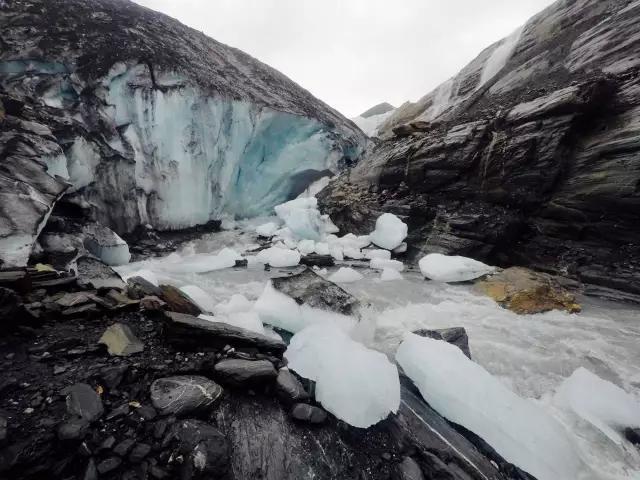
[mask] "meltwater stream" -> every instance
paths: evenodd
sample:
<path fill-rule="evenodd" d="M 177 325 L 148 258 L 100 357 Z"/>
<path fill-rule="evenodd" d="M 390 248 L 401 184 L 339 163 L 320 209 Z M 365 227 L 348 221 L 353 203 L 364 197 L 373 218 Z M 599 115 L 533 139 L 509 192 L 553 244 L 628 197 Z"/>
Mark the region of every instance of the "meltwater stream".
<path fill-rule="evenodd" d="M 557 311 L 535 315 L 517 315 L 500 307 L 491 300 L 474 294 L 468 285 L 449 285 L 425 281 L 420 272 L 410 269 L 404 272 L 402 280 L 381 283 L 379 272 L 362 267 L 363 280 L 340 285 L 368 306 L 363 312 L 361 335 L 369 347 L 387 353 L 391 359 L 406 332 L 424 328 L 441 328 L 461 326 L 467 329 L 473 359 L 519 396 L 531 399 L 565 427 L 580 456 L 593 472 L 587 479 L 640 479 L 640 452 L 627 442 L 616 442 L 571 411 L 559 407 L 553 400 L 554 391 L 579 367 L 583 367 L 600 377 L 622 388 L 640 401 L 640 309 L 634 305 L 618 304 L 590 298 L 579 298 L 584 310 L 578 316 Z M 265 270 L 260 266 L 245 268 L 229 268 L 206 273 L 177 272 L 175 266 L 192 254 L 215 253 L 226 247 L 245 252 L 255 247 L 258 242 L 254 228 L 261 220 L 255 220 L 236 229 L 207 235 L 183 247 L 181 251 L 164 258 L 143 261 L 117 268 L 125 278 L 143 269 L 152 271 L 161 283 L 170 283 L 176 286 L 197 285 L 210 295 L 215 304 L 227 302 L 233 294 L 241 294 L 253 302 L 261 295 L 270 277 L 285 275 L 294 270 L 290 268 Z M 339 267 L 335 267 L 322 274 L 328 276 Z M 583 392 L 587 397 L 594 392 Z"/>

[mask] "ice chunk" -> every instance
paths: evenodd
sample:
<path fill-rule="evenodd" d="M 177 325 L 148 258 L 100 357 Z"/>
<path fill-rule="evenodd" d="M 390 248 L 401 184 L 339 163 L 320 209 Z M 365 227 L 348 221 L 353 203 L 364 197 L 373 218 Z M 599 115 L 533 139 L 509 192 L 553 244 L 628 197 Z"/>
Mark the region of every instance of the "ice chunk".
<path fill-rule="evenodd" d="M 365 257 L 364 256 L 361 252 L 360 249 L 352 247 L 347 247 L 343 249 L 343 253 L 344 257 L 355 260 L 359 260 Z"/>
<path fill-rule="evenodd" d="M 133 271 L 132 273 L 125 275 L 121 275 L 125 281 L 130 278 L 135 277 L 140 277 L 146 280 L 155 286 L 159 286 L 159 281 L 158 277 L 155 272 L 147 269 L 140 269 L 142 270 Z"/>
<path fill-rule="evenodd" d="M 312 308 L 306 305 L 300 305 L 292 298 L 276 290 L 269 281 L 263 292 L 256 302 L 254 307 L 263 323 L 268 324 L 295 333 L 312 324 L 333 324 L 342 329 L 346 330 L 350 330 L 357 322 L 355 318 L 324 310 Z"/>
<path fill-rule="evenodd" d="M 207 312 L 213 312 L 215 307 L 215 303 L 210 295 L 200 288 L 194 285 L 188 285 L 180 288 L 180 290 L 190 298 L 202 311 Z"/>
<path fill-rule="evenodd" d="M 279 218 L 283 220 L 286 225 L 298 238 L 319 241 L 324 233 L 324 228 L 325 223 L 317 208 L 317 201 L 315 197 L 302 197 L 282 204 L 275 207 L 275 211 Z"/>
<path fill-rule="evenodd" d="M 225 248 L 217 254 L 199 254 L 182 257 L 178 254 L 173 254 L 168 256 L 165 262 L 160 263 L 160 268 L 166 271 L 176 273 L 203 273 L 228 268 L 235 266 L 237 260 L 242 259 L 241 255 L 234 250 L 229 248 Z"/>
<path fill-rule="evenodd" d="M 348 267 L 342 267 L 337 271 L 328 277 L 329 281 L 337 283 L 346 283 L 355 282 L 363 279 L 363 275 L 358 272 L 352 268 Z"/>
<path fill-rule="evenodd" d="M 380 278 L 381 281 L 386 282 L 384 281 L 389 281 L 402 280 L 403 278 L 399 271 L 395 269 L 391 268 L 385 268 L 382 272 Z"/>
<path fill-rule="evenodd" d="M 375 230 L 369 235 L 371 242 L 372 242 L 379 247 L 389 250 L 393 250 L 402 244 L 408 233 L 408 226 L 393 214 L 386 213 L 377 218 Z"/>
<path fill-rule="evenodd" d="M 328 243 L 324 242 L 317 242 L 315 245 L 315 252 L 319 255 L 329 255 L 330 251 Z"/>
<path fill-rule="evenodd" d="M 274 246 L 267 249 L 260 251 L 256 257 L 259 262 L 265 264 L 278 268 L 281 267 L 291 267 L 299 264 L 301 257 L 300 253 L 294 250 L 290 250 L 286 248 L 281 248 Z"/>
<path fill-rule="evenodd" d="M 343 261 L 344 259 L 343 249 L 340 245 L 336 244 L 332 244 L 334 245 L 329 245 L 329 252 L 330 254 L 335 260 L 339 261 Z"/>
<path fill-rule="evenodd" d="M 377 249 L 368 249 L 364 251 L 365 258 L 370 260 L 376 258 L 386 260 L 390 260 L 391 258 L 391 253 L 389 250 Z"/>
<path fill-rule="evenodd" d="M 85 248 L 107 265 L 116 266 L 128 264 L 131 257 L 127 243 L 114 232 L 108 228 L 98 224 L 87 225 L 84 229 L 85 236 L 84 244 Z"/>
<path fill-rule="evenodd" d="M 252 311 L 246 311 L 244 312 L 235 312 L 224 315 L 219 315 L 211 316 L 202 314 L 198 317 L 209 321 L 225 323 L 254 332 L 264 335 L 266 333 L 260 318 L 256 312 Z"/>
<path fill-rule="evenodd" d="M 478 435 L 487 442 L 504 458 L 541 480 L 577 479 L 584 466 L 562 425 L 531 401 L 518 396 L 479 365 L 467 358 L 459 348 L 448 343 L 407 333 L 396 354 L 396 360 L 416 385 L 427 402 L 437 411 L 447 419 L 463 426 Z"/>
<path fill-rule="evenodd" d="M 380 270 L 391 269 L 400 272 L 404 271 L 404 265 L 402 262 L 395 260 L 389 260 L 378 258 L 373 258 L 370 262 L 370 268 Z"/>
<path fill-rule="evenodd" d="M 241 312 L 245 312 L 249 311 L 253 308 L 253 304 L 243 295 L 239 294 L 235 294 L 226 302 L 222 302 L 215 306 L 213 312 L 217 314 L 227 315 L 231 313 Z"/>
<path fill-rule="evenodd" d="M 400 397 L 400 388 L 397 369 L 383 354 L 369 349 L 351 339 L 347 333 L 333 325 L 319 324 L 304 329 L 293 337 L 285 354 L 290 368 L 299 374 L 316 382 L 315 396 L 325 409 L 332 413 L 338 418 L 356 427 L 366 428 L 384 419 L 391 413 L 396 413 L 399 407 Z"/>
<path fill-rule="evenodd" d="M 495 271 L 495 268 L 470 258 L 459 256 L 449 256 L 435 253 L 433 254 L 428 254 L 419 261 L 419 266 L 422 273 L 425 277 L 435 281 L 446 282 L 459 282 L 472 280 Z"/>
<path fill-rule="evenodd" d="M 299 252 L 303 255 L 307 255 L 314 252 L 316 247 L 315 241 L 311 240 L 300 240 L 302 241 L 298 242 L 297 248 Z"/>
<path fill-rule="evenodd" d="M 640 403 L 634 397 L 617 386 L 597 376 L 581 366 L 559 386 L 553 398 L 553 404 L 571 410 L 579 416 L 596 427 L 617 444 L 622 444 L 622 433 L 626 427 L 640 428 Z"/>
<path fill-rule="evenodd" d="M 255 231 L 259 236 L 266 237 L 271 237 L 275 235 L 277 230 L 281 227 L 279 225 L 273 222 L 268 222 L 257 227 Z"/>

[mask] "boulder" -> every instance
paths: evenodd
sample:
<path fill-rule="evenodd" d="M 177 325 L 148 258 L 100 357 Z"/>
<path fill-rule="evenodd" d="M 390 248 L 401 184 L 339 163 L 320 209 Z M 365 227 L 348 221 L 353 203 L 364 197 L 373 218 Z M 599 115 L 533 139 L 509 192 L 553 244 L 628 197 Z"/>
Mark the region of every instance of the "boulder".
<path fill-rule="evenodd" d="M 321 424 L 325 422 L 327 418 L 327 412 L 321 408 L 304 403 L 297 403 L 292 408 L 290 413 L 293 418 L 298 421 L 313 424 Z"/>
<path fill-rule="evenodd" d="M 142 352 L 144 349 L 144 345 L 135 335 L 129 326 L 121 323 L 117 323 L 108 327 L 99 339 L 99 343 L 106 345 L 107 348 L 110 355 L 117 356 L 128 356 L 133 354 Z"/>
<path fill-rule="evenodd" d="M 519 267 L 511 267 L 475 283 L 474 288 L 477 292 L 484 294 L 492 298 L 502 306 L 518 314 L 536 314 L 556 309 L 574 313 L 580 312 L 581 308 L 576 302 L 575 296 L 559 285 L 557 281 L 549 275 L 532 271 L 528 269 Z"/>
<path fill-rule="evenodd" d="M 164 332 L 168 341 L 177 348 L 188 350 L 204 351 L 221 350 L 227 345 L 240 349 L 244 348 L 255 349 L 262 353 L 271 354 L 281 357 L 286 348 L 286 344 L 282 341 L 224 323 L 205 320 L 189 315 L 172 312 L 167 312 Z"/>
<path fill-rule="evenodd" d="M 417 462 L 413 458 L 409 457 L 406 457 L 398 464 L 394 473 L 393 480 L 426 480 Z"/>
<path fill-rule="evenodd" d="M 230 463 L 230 455 L 228 443 L 224 435 L 214 427 L 202 421 L 191 419 L 177 422 L 173 427 L 171 435 L 177 442 L 177 453 L 181 454 L 185 460 L 182 465 L 182 473 L 181 478 L 190 478 L 201 479 L 220 478 L 228 471 Z"/>
<path fill-rule="evenodd" d="M 185 314 L 196 316 L 200 315 L 202 311 L 190 298 L 179 289 L 170 285 L 160 285 L 161 297 L 167 304 L 170 311 Z"/>
<path fill-rule="evenodd" d="M 104 414 L 104 409 L 101 398 L 95 390 L 87 384 L 83 383 L 78 383 L 62 390 L 62 394 L 66 395 L 66 404 L 68 413 L 82 418 L 89 422 L 92 422 L 100 418 Z"/>
<path fill-rule="evenodd" d="M 140 300 L 140 307 L 143 311 L 152 312 L 161 312 L 165 310 L 167 304 L 158 297 L 156 296 L 146 296 Z"/>
<path fill-rule="evenodd" d="M 97 289 L 103 289 L 111 288 L 120 290 L 124 290 L 125 284 L 121 277 L 115 270 L 98 259 L 88 256 L 82 256 L 77 259 L 75 265 L 78 277 L 78 284 L 86 288 Z"/>
<path fill-rule="evenodd" d="M 287 368 L 280 368 L 276 381 L 276 393 L 281 400 L 286 404 L 301 403 L 306 401 L 309 399 L 309 395 L 302 384 L 294 374 Z"/>
<path fill-rule="evenodd" d="M 59 425 L 57 431 L 57 435 L 60 440 L 78 440 L 84 437 L 87 432 L 89 428 L 90 422 L 83 418 L 77 417 L 70 420 Z"/>
<path fill-rule="evenodd" d="M 150 394 L 153 405 L 162 415 L 169 415 L 171 414 L 179 416 L 210 409 L 223 393 L 223 389 L 216 383 L 202 376 L 173 376 L 175 377 L 162 378 L 154 381 L 151 386 L 150 390 Z"/>
<path fill-rule="evenodd" d="M 139 276 L 135 276 L 127 279 L 127 293 L 131 298 L 140 299 L 149 296 L 161 297 L 163 293 L 161 289 L 144 278 Z"/>
<path fill-rule="evenodd" d="M 265 384 L 274 381 L 278 375 L 272 363 L 267 360 L 247 360 L 241 359 L 230 358 L 222 360 L 215 364 L 214 369 L 215 375 L 221 382 L 238 387 L 248 387 Z"/>
<path fill-rule="evenodd" d="M 419 330 L 412 332 L 415 334 L 421 336 L 439 340 L 443 340 L 456 346 L 471 360 L 471 355 L 469 347 L 469 340 L 465 328 L 461 327 L 452 327 L 454 328 L 438 329 L 433 330 L 425 329 Z"/>
<path fill-rule="evenodd" d="M 347 315 L 355 314 L 360 305 L 358 300 L 339 286 L 327 280 L 315 273 L 312 269 L 307 268 L 299 274 L 273 278 L 272 283 L 275 289 L 294 299 L 299 304 Z"/>

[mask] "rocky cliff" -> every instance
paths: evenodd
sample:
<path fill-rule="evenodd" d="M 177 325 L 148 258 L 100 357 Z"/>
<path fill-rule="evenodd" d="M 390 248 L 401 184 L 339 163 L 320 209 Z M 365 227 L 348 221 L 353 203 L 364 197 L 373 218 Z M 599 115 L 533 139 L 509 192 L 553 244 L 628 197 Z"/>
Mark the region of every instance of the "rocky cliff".
<path fill-rule="evenodd" d="M 0 219 L 0 261 L 8 265 L 23 265 L 54 204 L 63 194 L 65 203 L 122 234 L 148 224 L 159 229 L 177 229 L 206 223 L 226 213 L 239 216 L 261 214 L 284 200 L 327 169 L 335 170 L 359 157 L 367 139 L 356 126 L 277 71 L 170 18 L 125 0 L 11 0 L 0 3 L 0 154 L 2 173 Z"/>
<path fill-rule="evenodd" d="M 578 278 L 587 283 L 640 293 L 640 247 L 637 242 L 640 231 L 640 7 L 639 1 L 560 0 L 532 19 L 506 39 L 486 49 L 459 74 L 416 103 L 400 106 L 381 128 L 386 140 L 367 153 L 364 161 L 321 193 L 320 204 L 345 231 L 368 232 L 378 211 L 392 211 L 405 217 L 410 225 L 410 244 L 413 255 L 431 252 L 459 253 L 505 265 L 521 264 Z"/>

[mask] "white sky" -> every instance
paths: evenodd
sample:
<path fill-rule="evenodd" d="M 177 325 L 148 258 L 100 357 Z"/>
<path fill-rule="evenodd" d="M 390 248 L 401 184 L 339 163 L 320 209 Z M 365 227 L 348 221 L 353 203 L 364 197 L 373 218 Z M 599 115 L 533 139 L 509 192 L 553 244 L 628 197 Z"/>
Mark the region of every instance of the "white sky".
<path fill-rule="evenodd" d="M 454 74 L 488 45 L 506 36 L 534 14 L 551 4 L 554 0 L 135 0 L 140 4 L 167 14 L 221 42 L 240 49 L 277 69 L 330 105 L 351 118 L 378 103 L 387 101 L 397 106 L 407 100 L 415 101 Z"/>

